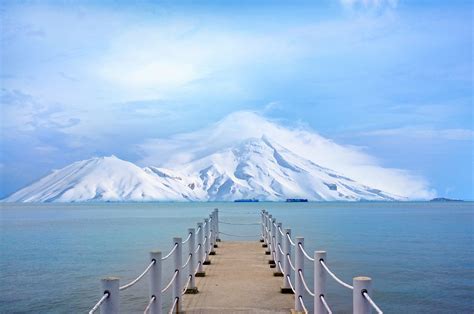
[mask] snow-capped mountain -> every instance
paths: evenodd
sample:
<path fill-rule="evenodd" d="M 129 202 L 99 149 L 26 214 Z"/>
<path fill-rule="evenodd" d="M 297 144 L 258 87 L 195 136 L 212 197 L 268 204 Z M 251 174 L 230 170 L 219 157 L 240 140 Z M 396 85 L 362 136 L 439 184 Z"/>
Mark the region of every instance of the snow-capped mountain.
<path fill-rule="evenodd" d="M 329 169 L 320 166 L 295 154 L 267 138 L 263 137 L 259 139 L 251 139 L 243 142 L 239 146 L 216 153 L 195 161 L 184 167 L 184 171 L 199 177 L 200 186 L 206 193 L 209 200 L 231 200 L 252 198 L 275 201 L 290 198 L 306 198 L 312 200 L 393 200 L 401 198 L 360 184 Z"/>
<path fill-rule="evenodd" d="M 77 162 L 58 170 L 13 194 L 4 200 L 10 202 L 35 202 L 112 201 L 186 201 L 190 200 L 201 201 L 228 201 L 251 198 L 276 201 L 291 198 L 306 198 L 310 200 L 399 200 L 403 198 L 363 185 L 332 170 L 320 166 L 290 151 L 264 136 L 258 139 L 248 139 L 233 147 L 221 150 L 183 165 L 177 165 L 171 169 L 160 168 L 152 166 L 141 168 L 129 162 L 121 160 L 114 156 L 97 158 Z"/>
<path fill-rule="evenodd" d="M 101 201 L 121 201 L 125 200 L 136 201 L 169 200 L 186 200 L 190 195 L 181 194 L 176 188 L 168 186 L 165 181 L 158 176 L 129 162 L 120 159 L 114 156 L 88 159 L 76 162 L 52 173 L 6 198 L 5 201 L 12 202 L 75 202 L 96 200 Z"/>

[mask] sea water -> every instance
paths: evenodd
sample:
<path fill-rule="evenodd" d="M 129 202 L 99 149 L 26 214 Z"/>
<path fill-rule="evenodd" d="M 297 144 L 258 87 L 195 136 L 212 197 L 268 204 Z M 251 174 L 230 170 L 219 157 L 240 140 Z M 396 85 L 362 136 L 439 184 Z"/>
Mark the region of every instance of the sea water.
<path fill-rule="evenodd" d="M 172 248 L 172 237 L 187 237 L 187 228 L 194 227 L 215 208 L 220 209 L 220 218 L 223 222 L 244 223 L 260 222 L 260 209 L 267 209 L 285 227 L 292 228 L 292 236 L 305 236 L 305 248 L 310 252 L 317 250 L 327 250 L 327 265 L 344 281 L 351 283 L 354 276 L 367 275 L 373 278 L 373 298 L 386 313 L 472 313 L 474 309 L 474 211 L 472 202 L 440 203 L 417 202 L 403 203 L 261 203 L 95 203 L 73 204 L 0 204 L 0 313 L 85 313 L 101 298 L 100 278 L 109 275 L 119 276 L 122 285 L 135 278 L 147 266 L 149 250 L 160 249 L 165 254 Z M 148 301 L 148 278 L 144 278 L 137 285 L 121 293 L 122 313 L 142 313 Z M 327 277 L 328 289 L 326 298 L 335 313 L 350 313 L 352 309 L 352 292 Z M 240 238 L 221 235 L 222 240 L 237 240 L 258 241 L 259 225 L 239 226 L 221 224 L 220 231 L 245 236 Z M 312 268 L 310 262 L 305 261 L 307 282 L 312 285 Z M 164 280 L 171 278 L 171 260 L 165 262 Z M 305 303 L 311 308 L 311 298 L 305 296 Z M 166 294 L 164 305 L 169 306 L 170 296 Z"/>

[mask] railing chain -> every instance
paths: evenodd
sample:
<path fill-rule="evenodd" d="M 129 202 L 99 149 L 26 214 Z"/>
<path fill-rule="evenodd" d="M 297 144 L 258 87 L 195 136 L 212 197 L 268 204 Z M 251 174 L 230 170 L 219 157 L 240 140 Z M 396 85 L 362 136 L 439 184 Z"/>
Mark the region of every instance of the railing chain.
<path fill-rule="evenodd" d="M 186 283 L 182 291 L 182 295 L 184 295 L 186 292 L 189 286 L 192 276 L 190 275 L 189 275 Z"/>
<path fill-rule="evenodd" d="M 292 240 L 289 234 L 287 233 L 286 235 L 288 238 L 291 245 L 294 246 L 296 245 L 296 243 L 292 241 Z"/>
<path fill-rule="evenodd" d="M 89 312 L 89 314 L 93 314 L 101 305 L 109 296 L 110 294 L 107 292 L 105 292 L 102 297 L 93 307 Z"/>
<path fill-rule="evenodd" d="M 289 284 L 291 289 L 293 292 L 294 294 L 295 292 L 295 290 L 293 285 L 291 281 L 291 279 L 289 275 L 286 275 L 286 278 Z"/>
<path fill-rule="evenodd" d="M 166 286 L 167 287 L 163 288 L 161 292 L 163 293 L 167 291 L 171 286 L 175 279 L 178 273 L 178 269 L 177 271 L 176 269 L 172 277 L 169 282 Z"/>
<path fill-rule="evenodd" d="M 307 284 L 304 278 L 302 270 L 299 270 L 298 272 L 303 284 L 303 285 L 308 293 L 309 294 L 314 297 L 315 295 L 309 288 L 307 285 Z"/>
<path fill-rule="evenodd" d="M 289 262 L 289 264 L 293 271 L 295 271 L 295 267 L 292 262 L 289 254 L 286 255 L 286 256 Z"/>
<path fill-rule="evenodd" d="M 184 244 L 188 242 L 192 235 L 192 233 L 189 233 L 187 238 L 183 241 L 182 240 L 182 244 Z"/>
<path fill-rule="evenodd" d="M 173 254 L 176 249 L 178 245 L 177 243 L 176 243 L 171 250 L 166 256 L 162 258 L 163 261 L 167 259 Z"/>
<path fill-rule="evenodd" d="M 334 280 L 343 286 L 347 288 L 352 290 L 354 289 L 353 286 L 350 285 L 346 283 L 337 277 L 334 273 L 330 271 L 326 264 L 325 264 L 323 260 L 318 261 L 320 262 L 323 267 Z"/>
<path fill-rule="evenodd" d="M 174 300 L 174 301 L 171 308 L 170 309 L 168 313 L 171 314 L 173 313 L 176 306 L 179 298 L 177 296 Z"/>
<path fill-rule="evenodd" d="M 182 267 L 183 270 L 188 264 L 192 256 L 192 254 L 191 252 L 188 256 L 188 257 L 185 263 Z"/>
<path fill-rule="evenodd" d="M 302 296 L 297 297 L 299 298 L 299 301 L 301 305 L 302 306 L 305 313 L 306 314 L 308 314 L 308 311 L 304 303 Z"/>
<path fill-rule="evenodd" d="M 148 313 L 153 302 L 155 301 L 156 297 L 154 296 L 152 296 L 149 301 L 144 311 L 144 314 L 147 314 Z"/>
<path fill-rule="evenodd" d="M 139 275 L 136 279 L 127 284 L 120 287 L 119 289 L 120 291 L 125 290 L 131 287 L 137 283 L 141 278 L 143 278 L 150 269 L 156 262 L 155 260 L 152 260 L 150 264 L 148 266 L 144 271 L 143 273 Z"/>
<path fill-rule="evenodd" d="M 312 258 L 305 250 L 304 248 L 300 243 L 299 246 L 305 257 L 309 260 L 314 262 L 314 258 Z"/>
<path fill-rule="evenodd" d="M 260 225 L 260 223 L 256 222 L 258 223 L 233 223 L 219 220 L 219 223 L 223 224 L 234 225 Z"/>
<path fill-rule="evenodd" d="M 375 310 L 378 314 L 383 314 L 383 312 L 371 298 L 367 292 L 365 291 L 362 293 L 363 295 Z"/>
<path fill-rule="evenodd" d="M 326 301 L 324 295 L 320 295 L 319 297 L 325 308 L 328 314 L 332 314 L 332 311 Z"/>

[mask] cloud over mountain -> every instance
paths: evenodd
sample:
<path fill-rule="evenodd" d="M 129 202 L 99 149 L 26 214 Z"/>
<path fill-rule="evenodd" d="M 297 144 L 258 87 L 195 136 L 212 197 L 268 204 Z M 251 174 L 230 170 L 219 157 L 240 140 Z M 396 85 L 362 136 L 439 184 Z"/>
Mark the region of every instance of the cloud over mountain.
<path fill-rule="evenodd" d="M 173 168 L 176 164 L 184 164 L 202 158 L 215 152 L 224 150 L 232 147 L 247 139 L 267 137 L 296 154 L 319 165 L 339 172 L 363 184 L 397 195 L 401 195 L 413 199 L 429 199 L 435 194 L 424 179 L 409 172 L 401 169 L 383 167 L 376 158 L 368 154 L 361 147 L 342 145 L 322 136 L 313 130 L 305 126 L 287 127 L 278 122 L 266 118 L 254 112 L 246 111 L 240 111 L 232 113 L 217 123 L 193 132 L 178 134 L 166 139 L 150 139 L 139 145 L 143 157 L 139 164 L 146 165 L 154 165 Z"/>

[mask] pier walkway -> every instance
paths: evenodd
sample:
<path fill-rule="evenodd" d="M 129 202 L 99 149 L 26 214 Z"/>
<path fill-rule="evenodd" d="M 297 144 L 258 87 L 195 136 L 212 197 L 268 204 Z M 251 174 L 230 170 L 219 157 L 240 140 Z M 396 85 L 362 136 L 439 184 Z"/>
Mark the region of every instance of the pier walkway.
<path fill-rule="evenodd" d="M 203 222 L 197 222 L 197 228 L 189 228 L 186 238 L 176 237 L 172 239 L 171 248 L 165 255 L 159 250 L 151 251 L 146 265 L 142 273 L 133 280 L 122 286 L 118 277 L 107 277 L 102 279 L 101 296 L 88 313 L 92 314 L 98 310 L 103 314 L 120 314 L 120 299 L 121 291 L 131 288 L 145 276 L 149 279 L 149 296 L 147 304 L 144 304 L 144 314 L 183 313 L 263 313 L 292 313 L 299 314 L 311 312 L 315 314 L 332 314 L 330 302 L 327 298 L 326 279 L 330 278 L 344 288 L 352 291 L 352 306 L 354 314 L 384 313 L 372 299 L 372 278 L 363 276 L 354 277 L 351 284 L 338 277 L 328 262 L 326 251 L 307 252 L 303 237 L 292 237 L 292 229 L 283 227 L 283 222 L 277 222 L 273 216 L 263 209 L 260 214 L 261 221 L 248 223 L 224 221 L 219 219 L 219 213 L 216 208 Z M 260 235 L 230 234 L 219 231 L 219 224 L 255 226 Z M 249 237 L 255 239 L 247 242 L 220 241 L 220 234 L 233 237 Z M 164 269 L 172 271 L 163 275 L 163 263 L 173 263 Z M 171 293 L 171 298 L 163 297 Z M 305 263 L 311 266 L 305 268 Z M 311 276 L 313 283 L 309 284 Z"/>
<path fill-rule="evenodd" d="M 226 242 L 218 242 L 218 247 L 216 255 L 212 256 L 212 264 L 207 268 L 205 277 L 195 279 L 199 290 L 199 294 L 188 294 L 183 297 L 183 310 L 188 313 L 289 313 L 293 305 L 294 296 L 290 294 L 280 294 L 282 278 L 273 276 L 274 268 L 269 268 L 268 257 L 265 253 L 260 242 Z"/>

